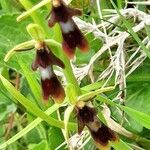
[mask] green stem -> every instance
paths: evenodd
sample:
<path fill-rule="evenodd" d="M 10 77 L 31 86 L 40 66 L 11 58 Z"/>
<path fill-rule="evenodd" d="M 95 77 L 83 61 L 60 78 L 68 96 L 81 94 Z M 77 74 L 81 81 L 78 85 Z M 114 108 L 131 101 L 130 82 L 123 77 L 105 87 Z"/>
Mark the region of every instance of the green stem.
<path fill-rule="evenodd" d="M 34 22 L 42 27 L 44 31 L 47 38 L 48 38 L 50 34 L 50 30 L 49 30 L 48 26 L 45 21 L 45 18 L 41 16 L 41 14 L 36 11 L 32 13 L 31 12 L 31 16 Z M 32 3 L 28 0 L 20 0 L 20 2 L 24 7 L 27 11 L 28 10 L 32 8 L 33 7 Z"/>
<path fill-rule="evenodd" d="M 63 61 L 66 67 L 65 66 L 64 72 L 67 82 L 72 84 L 76 87 L 75 88 L 77 95 L 81 95 L 81 91 L 77 81 L 74 75 L 69 59 L 66 57 L 62 50 L 61 50 L 59 55 Z M 44 19 L 42 18 L 38 12 L 33 12 L 31 15 L 32 18 L 35 23 L 40 25 L 43 29 L 45 33 L 47 38 L 51 38 L 50 35 L 51 35 L 50 33 L 50 29 L 49 29 L 47 24 L 46 24 Z M 29 3 L 29 0 L 20 0 L 21 3 L 25 8 L 27 10 L 31 9 L 33 7 L 30 1 Z M 59 39 L 58 37 L 57 41 L 59 40 L 60 42 L 61 38 L 60 33 L 59 35 Z M 54 37 L 55 39 L 57 38 L 55 37 Z M 56 34 L 58 35 L 57 32 Z M 57 53 L 56 55 L 58 55 Z"/>

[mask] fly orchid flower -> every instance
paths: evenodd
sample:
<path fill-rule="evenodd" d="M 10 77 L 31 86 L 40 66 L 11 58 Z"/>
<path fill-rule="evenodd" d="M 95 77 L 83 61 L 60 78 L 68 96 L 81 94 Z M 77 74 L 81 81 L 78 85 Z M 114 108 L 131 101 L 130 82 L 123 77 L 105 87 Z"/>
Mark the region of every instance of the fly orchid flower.
<path fill-rule="evenodd" d="M 105 150 L 109 148 L 109 141 L 117 141 L 117 137 L 115 133 L 109 128 L 107 126 L 100 122 L 96 115 L 97 113 L 94 107 L 88 104 L 86 104 L 83 102 L 78 102 L 77 106 L 76 107 L 77 112 L 78 126 L 78 133 L 80 134 L 83 130 L 86 125 L 88 128 L 94 141 L 98 148 Z"/>
<path fill-rule="evenodd" d="M 65 97 L 65 92 L 62 85 L 61 84 L 58 79 L 53 70 L 53 65 L 55 65 L 60 67 L 64 70 L 65 66 L 63 62 L 53 54 L 51 50 L 48 48 L 47 43 L 49 41 L 45 41 L 45 33 L 41 27 L 39 25 L 35 24 L 30 24 L 27 26 L 27 30 L 30 35 L 33 39 L 33 40 L 22 43 L 18 45 L 9 51 L 5 57 L 5 61 L 7 61 L 17 52 L 21 51 L 32 50 L 35 46 L 36 52 L 36 56 L 35 60 L 32 64 L 32 70 L 36 70 L 39 69 L 41 76 L 41 85 L 42 89 L 43 97 L 44 100 L 48 100 L 50 96 L 51 97 L 58 103 L 62 103 Z M 53 41 L 50 40 L 52 45 Z"/>
<path fill-rule="evenodd" d="M 64 51 L 67 55 L 69 58 L 73 58 L 75 53 L 75 48 L 78 47 L 81 51 L 86 52 L 88 51 L 89 47 L 88 43 L 86 39 L 73 20 L 72 17 L 76 15 L 82 15 L 82 13 L 80 10 L 68 7 L 69 6 L 66 6 L 62 0 L 53 0 L 52 3 L 52 7 L 51 16 L 48 22 L 49 27 L 51 27 L 55 25 L 55 23 L 59 23 L 61 28 L 63 38 L 62 47 Z"/>
<path fill-rule="evenodd" d="M 58 79 L 53 70 L 53 65 L 56 65 L 64 69 L 65 67 L 63 62 L 58 58 L 54 55 L 44 42 L 40 42 L 35 45 L 36 50 L 36 56 L 35 60 L 32 64 L 32 70 L 36 71 L 38 67 L 39 70 L 41 75 L 41 81 L 43 96 L 44 100 L 48 100 L 50 95 L 57 103 L 61 103 L 64 100 L 65 94 L 64 90 L 61 84 Z"/>

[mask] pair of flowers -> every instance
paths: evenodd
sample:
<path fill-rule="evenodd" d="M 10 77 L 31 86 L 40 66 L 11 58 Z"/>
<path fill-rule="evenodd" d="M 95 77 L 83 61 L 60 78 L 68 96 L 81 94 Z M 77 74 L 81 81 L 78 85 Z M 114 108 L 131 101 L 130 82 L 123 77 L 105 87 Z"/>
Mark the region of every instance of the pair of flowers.
<path fill-rule="evenodd" d="M 88 51 L 88 43 L 87 41 L 73 20 L 72 17 L 76 15 L 80 15 L 82 14 L 80 10 L 72 8 L 66 6 L 62 0 L 53 0 L 52 3 L 52 10 L 50 14 L 50 18 L 48 21 L 49 28 L 55 25 L 55 23 L 59 23 L 61 28 L 63 38 L 62 47 L 65 53 L 70 59 L 74 57 L 76 47 L 77 47 L 84 52 Z M 50 49 L 49 49 L 45 43 L 41 42 L 36 47 L 37 52 L 36 56 L 36 60 L 32 63 L 32 69 L 35 70 L 39 68 L 41 75 L 41 82 L 43 94 L 43 99 L 48 100 L 50 95 L 56 102 L 60 103 L 64 100 L 65 96 L 65 93 L 63 88 L 53 70 L 53 65 L 56 65 L 64 69 L 65 67 L 62 61 L 54 55 Z"/>

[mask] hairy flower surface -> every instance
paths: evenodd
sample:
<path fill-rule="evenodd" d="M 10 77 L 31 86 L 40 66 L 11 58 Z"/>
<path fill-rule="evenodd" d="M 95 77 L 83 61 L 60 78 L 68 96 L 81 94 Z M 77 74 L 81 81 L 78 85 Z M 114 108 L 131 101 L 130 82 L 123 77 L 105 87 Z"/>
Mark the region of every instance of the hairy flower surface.
<path fill-rule="evenodd" d="M 38 67 L 41 75 L 41 83 L 43 95 L 43 98 L 46 100 L 48 100 L 50 95 L 57 103 L 61 103 L 64 100 L 65 94 L 64 90 L 61 84 L 58 79 L 53 70 L 53 65 L 56 65 L 64 69 L 65 67 L 62 61 L 54 55 L 51 51 L 45 44 L 46 43 L 39 43 L 36 47 L 37 51 L 36 52 L 36 58 L 34 62 L 32 64 L 32 68 L 34 71 L 37 70 Z"/>
<path fill-rule="evenodd" d="M 63 42 L 62 45 L 63 49 L 69 58 L 73 58 L 75 53 L 75 48 L 78 47 L 81 51 L 85 52 L 88 51 L 89 47 L 88 43 L 81 31 L 80 31 L 78 27 L 73 20 L 72 17 L 76 15 L 82 15 L 82 13 L 81 11 L 77 9 L 71 8 L 65 5 L 62 0 L 53 0 L 53 4 L 51 13 L 51 16 L 48 22 L 48 24 L 51 28 L 57 21 L 60 25 L 61 29 L 63 38 Z"/>
<path fill-rule="evenodd" d="M 95 108 L 90 106 L 86 104 L 84 106 L 80 107 L 77 106 L 76 108 L 77 112 L 78 126 L 78 133 L 80 134 L 83 130 L 86 125 L 89 130 L 93 139 L 97 146 L 98 147 L 102 149 L 108 149 L 109 147 L 109 141 L 117 141 L 117 137 L 115 133 L 109 128 L 101 122 L 99 120 L 96 115 L 97 114 Z"/>

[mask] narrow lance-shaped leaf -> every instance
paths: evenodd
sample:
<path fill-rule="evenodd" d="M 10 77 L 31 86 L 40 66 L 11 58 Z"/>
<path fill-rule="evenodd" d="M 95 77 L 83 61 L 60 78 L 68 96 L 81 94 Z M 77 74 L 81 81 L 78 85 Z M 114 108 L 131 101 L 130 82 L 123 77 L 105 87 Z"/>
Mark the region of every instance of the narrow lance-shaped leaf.
<path fill-rule="evenodd" d="M 11 83 L 0 74 L 0 78 L 3 84 L 10 94 L 19 102 L 28 110 L 26 111 L 29 111 L 36 116 L 41 118 L 48 123 L 54 126 L 56 126 L 60 128 L 64 128 L 64 123 L 53 118 L 48 116 L 49 115 L 47 115 L 34 104 L 29 100 L 26 98 L 18 91 L 17 90 Z"/>
<path fill-rule="evenodd" d="M 0 149 L 4 149 L 5 148 L 9 145 L 13 143 L 25 135 L 33 129 L 40 123 L 43 121 L 42 119 L 38 117 L 39 118 L 37 118 L 28 125 L 15 135 L 7 141 L 0 145 Z M 55 104 L 49 108 L 44 112 L 48 115 L 49 115 L 53 113 L 55 111 L 61 106 L 57 104 Z"/>
<path fill-rule="evenodd" d="M 116 150 L 134 150 L 124 142 L 121 140 L 118 141 L 120 142 L 111 142 L 110 140 L 110 145 Z"/>
<path fill-rule="evenodd" d="M 40 86 L 38 82 L 35 77 L 36 76 L 32 74 L 31 71 L 26 65 L 23 58 L 18 58 L 18 62 L 20 66 L 23 71 L 24 75 L 26 78 L 31 89 L 33 94 L 34 94 L 35 99 L 36 97 L 36 102 L 38 103 L 41 108 L 42 106 L 41 97 Z"/>
<path fill-rule="evenodd" d="M 140 123 L 138 124 L 140 124 L 149 129 L 150 129 L 150 115 L 146 114 L 147 113 L 140 112 L 131 108 L 125 106 L 117 105 L 131 117 L 138 122 Z"/>
<path fill-rule="evenodd" d="M 68 133 L 68 124 L 70 116 L 74 108 L 73 104 L 72 106 L 68 106 L 66 110 L 65 111 L 64 116 L 64 120 L 65 132 L 65 136 L 67 142 L 69 138 Z"/>

